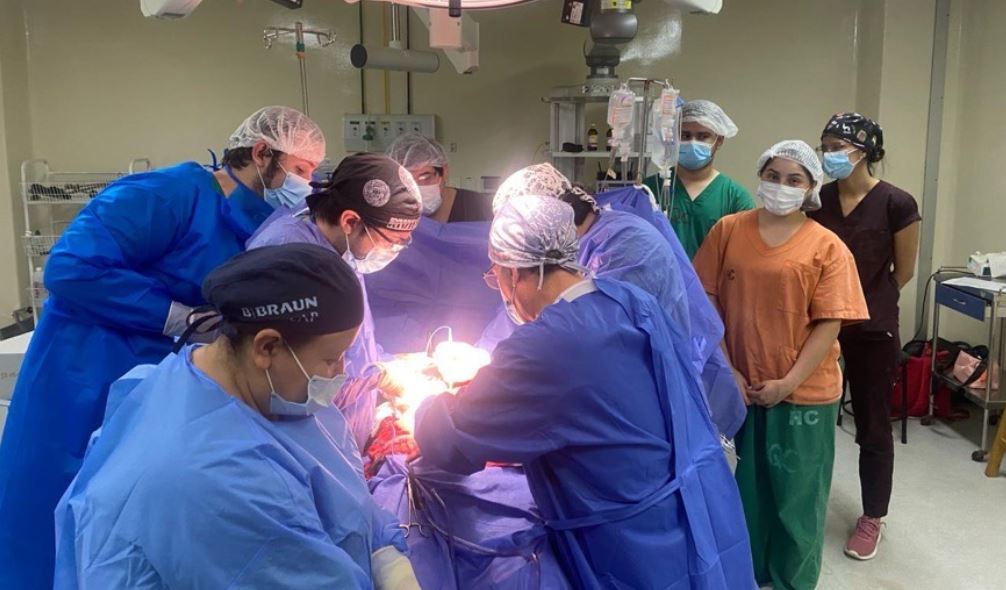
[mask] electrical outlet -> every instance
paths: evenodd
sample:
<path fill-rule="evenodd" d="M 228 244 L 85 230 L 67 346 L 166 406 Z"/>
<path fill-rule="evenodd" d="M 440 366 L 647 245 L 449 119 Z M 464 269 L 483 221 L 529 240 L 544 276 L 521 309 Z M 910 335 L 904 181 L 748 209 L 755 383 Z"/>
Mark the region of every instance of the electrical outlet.
<path fill-rule="evenodd" d="M 346 114 L 343 118 L 343 138 L 345 150 L 351 152 L 384 152 L 397 137 L 409 133 L 418 133 L 432 138 L 436 137 L 435 119 L 434 115 L 380 115 Z"/>
<path fill-rule="evenodd" d="M 458 148 L 457 147 L 457 143 L 453 142 L 449 144 L 449 152 L 452 153 L 456 153 Z"/>

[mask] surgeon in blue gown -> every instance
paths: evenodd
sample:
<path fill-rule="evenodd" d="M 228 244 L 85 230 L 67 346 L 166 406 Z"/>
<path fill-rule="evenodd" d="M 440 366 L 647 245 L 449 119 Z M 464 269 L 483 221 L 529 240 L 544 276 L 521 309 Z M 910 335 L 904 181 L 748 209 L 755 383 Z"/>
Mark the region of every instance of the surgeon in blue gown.
<path fill-rule="evenodd" d="M 325 154 L 325 140 L 317 125 L 300 112 L 284 107 L 266 107 L 249 116 L 230 137 L 223 170 L 213 173 L 192 162 L 126 177 L 109 186 L 75 218 L 54 248 L 45 268 L 45 283 L 51 295 L 22 364 L 0 448 L 0 588 L 35 589 L 51 586 L 53 563 L 52 510 L 79 467 L 89 436 L 101 423 L 109 385 L 137 364 L 158 362 L 171 350 L 172 338 L 184 331 L 190 310 L 204 303 L 199 288 L 209 271 L 242 250 L 247 239 L 276 207 L 294 205 L 311 191 L 306 180 Z"/>
<path fill-rule="evenodd" d="M 505 306 L 518 327 L 494 352 L 492 362 L 455 395 L 447 393 L 426 400 L 418 409 L 415 435 L 425 462 L 456 473 L 481 471 L 487 461 L 524 464 L 535 502 L 540 509 L 567 576 L 577 588 L 755 589 L 749 542 L 738 492 L 724 457 L 691 361 L 688 341 L 653 296 L 628 283 L 586 276 L 576 261 L 578 250 L 573 208 L 555 198 L 528 196 L 513 198 L 498 210 L 491 229 L 489 254 L 494 264 L 486 280 L 501 291 Z"/>
<path fill-rule="evenodd" d="M 719 345 L 724 333 L 722 321 L 710 304 L 688 258 L 671 228 L 664 236 L 648 221 L 634 212 L 599 208 L 596 198 L 578 188 L 550 164 L 537 164 L 521 169 L 507 178 L 496 193 L 494 206 L 497 210 L 514 197 L 529 194 L 559 198 L 573 206 L 580 243 L 578 262 L 600 277 L 626 281 L 653 295 L 690 342 L 689 351 L 695 372 L 699 374 L 715 427 L 727 438 L 733 438 L 746 418 L 746 407 L 732 370 Z M 490 349 L 513 331 L 514 324 L 501 312 L 486 330 L 480 342 L 481 347 Z"/>
<path fill-rule="evenodd" d="M 329 406 L 344 380 L 343 357 L 363 318 L 363 298 L 355 274 L 338 255 L 316 245 L 296 244 L 262 248 L 239 255 L 211 273 L 202 290 L 214 311 L 202 320 L 218 326 L 220 336 L 209 346 L 186 346 L 156 366 L 139 366 L 113 385 L 104 422 L 94 436 L 80 470 L 56 510 L 57 546 L 55 588 L 160 589 L 178 588 L 419 589 L 405 552 L 404 537 L 393 516 L 376 508 L 362 476 L 362 466 L 340 411 Z"/>
<path fill-rule="evenodd" d="M 334 402 L 346 418 L 358 446 L 362 449 L 373 432 L 380 374 L 377 364 L 386 358 L 375 339 L 374 322 L 366 299 L 365 276 L 380 271 L 395 259 L 411 242 L 411 235 L 419 223 L 422 212 L 422 202 L 418 187 L 408 171 L 391 159 L 379 154 L 355 154 L 343 159 L 327 181 L 315 184 L 317 191 L 307 199 L 307 208 L 270 221 L 248 243 L 248 249 L 291 243 L 312 243 L 339 254 L 356 272 L 364 293 L 364 317 L 359 334 L 346 354 L 345 365 L 349 380 Z"/>

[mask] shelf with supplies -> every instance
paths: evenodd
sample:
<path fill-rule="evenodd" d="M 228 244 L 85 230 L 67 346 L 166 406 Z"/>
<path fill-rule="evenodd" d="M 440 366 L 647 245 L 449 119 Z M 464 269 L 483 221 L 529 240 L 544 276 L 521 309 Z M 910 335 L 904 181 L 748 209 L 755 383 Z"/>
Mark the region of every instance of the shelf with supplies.
<path fill-rule="evenodd" d="M 110 172 L 76 172 L 54 171 L 46 159 L 36 159 L 24 161 L 21 166 L 21 185 L 25 232 L 21 241 L 27 261 L 31 299 L 31 306 L 37 323 L 40 308 L 47 297 L 42 276 L 45 260 L 49 255 L 63 228 L 70 224 L 82 207 L 90 202 L 110 184 L 127 175 L 152 169 L 151 160 L 144 158 L 131 160 L 126 170 Z"/>

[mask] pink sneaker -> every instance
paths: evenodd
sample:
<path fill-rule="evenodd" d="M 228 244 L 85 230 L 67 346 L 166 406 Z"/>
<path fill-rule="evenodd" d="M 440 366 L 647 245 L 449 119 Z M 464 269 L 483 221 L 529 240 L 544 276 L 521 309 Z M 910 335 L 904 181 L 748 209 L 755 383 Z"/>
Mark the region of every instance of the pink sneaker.
<path fill-rule="evenodd" d="M 876 556 L 885 525 L 881 519 L 863 516 L 858 519 L 856 528 L 846 545 L 844 551 L 848 557 L 863 561 L 872 559 Z"/>

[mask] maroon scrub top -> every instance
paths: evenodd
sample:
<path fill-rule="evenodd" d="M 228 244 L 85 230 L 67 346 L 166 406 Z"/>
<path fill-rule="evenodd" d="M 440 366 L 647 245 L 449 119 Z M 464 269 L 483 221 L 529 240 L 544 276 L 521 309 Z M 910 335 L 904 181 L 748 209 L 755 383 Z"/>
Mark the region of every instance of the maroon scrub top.
<path fill-rule="evenodd" d="M 908 193 L 884 181 L 880 181 L 846 217 L 842 212 L 837 181 L 821 187 L 822 208 L 807 215 L 839 236 L 848 247 L 854 256 L 870 314 L 870 320 L 843 330 L 858 332 L 884 332 L 897 333 L 899 322 L 899 289 L 893 274 L 894 254 L 894 234 L 921 219 L 915 199 Z"/>

